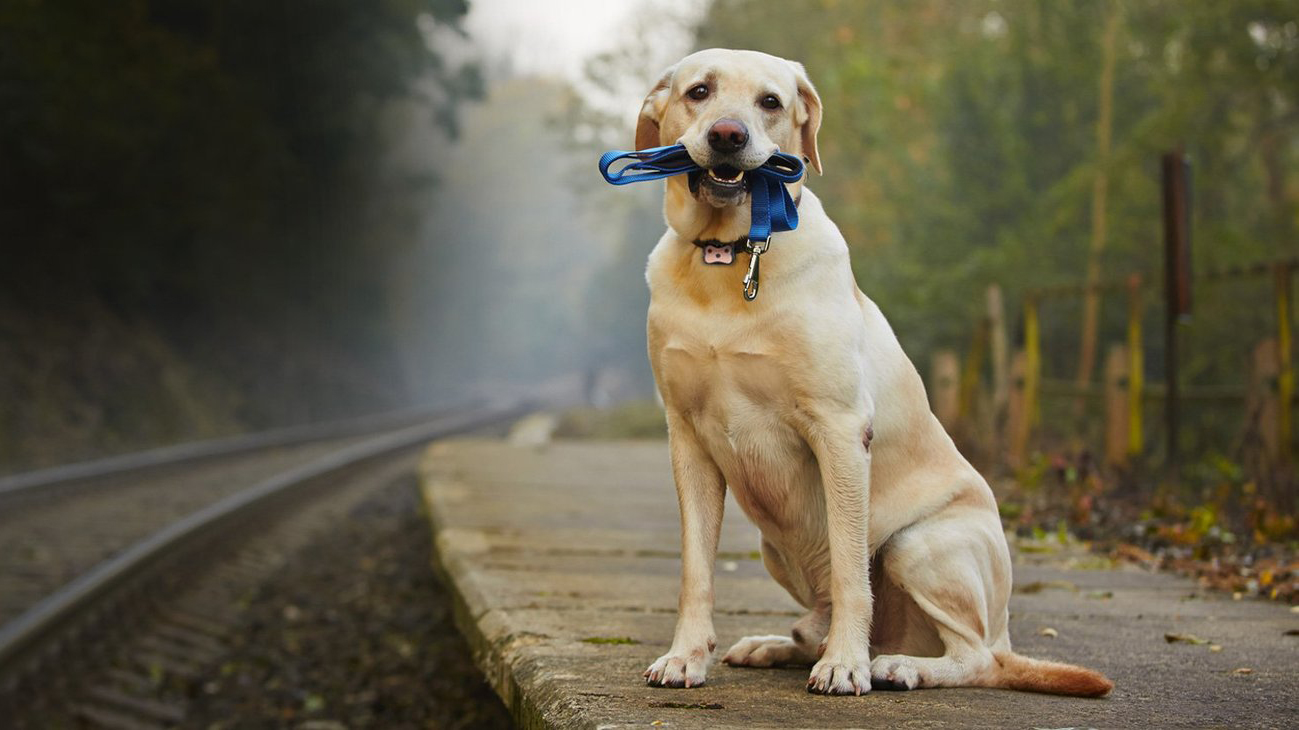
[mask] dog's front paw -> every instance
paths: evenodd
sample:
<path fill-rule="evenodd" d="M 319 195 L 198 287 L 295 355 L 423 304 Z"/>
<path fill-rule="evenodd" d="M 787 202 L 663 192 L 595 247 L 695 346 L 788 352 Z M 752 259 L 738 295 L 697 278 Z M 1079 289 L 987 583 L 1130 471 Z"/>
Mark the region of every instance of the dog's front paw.
<path fill-rule="evenodd" d="M 674 650 L 658 658 L 644 673 L 647 684 L 654 686 L 681 688 L 699 687 L 705 684 L 706 672 L 711 652 L 707 647 L 700 647 L 693 650 L 683 652 Z"/>
<path fill-rule="evenodd" d="M 850 655 L 834 656 L 827 654 L 814 665 L 807 683 L 807 688 L 810 693 L 841 695 L 860 695 L 868 693 L 871 689 L 870 661 L 868 656 L 858 657 Z"/>

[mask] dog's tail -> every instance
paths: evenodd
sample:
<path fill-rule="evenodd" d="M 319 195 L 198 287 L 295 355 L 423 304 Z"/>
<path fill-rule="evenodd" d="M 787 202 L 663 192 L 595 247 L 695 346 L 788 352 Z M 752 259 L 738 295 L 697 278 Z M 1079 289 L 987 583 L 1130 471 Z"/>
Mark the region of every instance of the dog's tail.
<path fill-rule="evenodd" d="M 988 678 L 987 686 L 1014 690 L 1084 697 L 1101 697 L 1110 693 L 1114 686 L 1112 681 L 1098 672 L 1081 667 L 1057 662 L 1029 658 L 1010 652 L 995 652 L 994 656 L 996 663 Z"/>

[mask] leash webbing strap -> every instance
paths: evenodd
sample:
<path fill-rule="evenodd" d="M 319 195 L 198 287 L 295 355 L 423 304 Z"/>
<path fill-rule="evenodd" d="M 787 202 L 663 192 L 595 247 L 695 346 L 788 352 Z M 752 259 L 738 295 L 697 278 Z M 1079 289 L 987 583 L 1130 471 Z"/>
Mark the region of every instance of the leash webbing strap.
<path fill-rule="evenodd" d="M 803 163 L 794 156 L 777 153 L 754 172 L 758 173 L 751 190 L 751 226 L 749 234 L 750 242 L 765 241 L 775 232 L 794 230 L 798 224 L 798 209 L 784 184 L 798 181 L 803 175 Z"/>
<path fill-rule="evenodd" d="M 601 173 L 607 182 L 616 185 L 623 185 L 635 182 L 650 181 L 701 170 L 693 161 L 683 145 L 675 145 L 628 152 L 613 150 L 601 156 L 599 166 Z M 625 159 L 637 160 L 611 172 L 610 168 L 613 163 Z"/>

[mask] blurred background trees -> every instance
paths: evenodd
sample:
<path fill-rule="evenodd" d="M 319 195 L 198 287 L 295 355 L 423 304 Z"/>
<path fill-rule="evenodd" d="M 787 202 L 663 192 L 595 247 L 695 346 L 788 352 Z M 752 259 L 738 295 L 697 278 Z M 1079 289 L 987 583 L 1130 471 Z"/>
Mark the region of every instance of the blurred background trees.
<path fill-rule="evenodd" d="M 450 31 L 467 9 L 463 0 L 320 0 L 301 6 L 245 0 L 217 3 L 170 0 L 36 2 L 0 1 L 0 356 L 0 460 L 66 460 L 93 452 L 394 407 L 408 397 L 393 338 L 388 281 L 392 260 L 418 240 L 420 193 L 434 183 L 430 152 L 393 160 L 413 127 L 454 131 L 457 107 L 482 91 L 477 67 L 447 62 L 431 42 L 437 33 Z"/>
<path fill-rule="evenodd" d="M 1101 268 L 1107 273 L 1158 271 L 1160 230 L 1158 155 L 1172 147 L 1183 146 L 1196 165 L 1195 264 L 1210 267 L 1299 252 L 1299 179 L 1299 6 L 1280 0 L 1192 4 L 1156 0 L 1035 2 L 1007 0 L 767 3 L 756 0 L 717 0 L 699 29 L 700 46 L 750 47 L 802 60 L 827 103 L 822 135 L 826 177 L 813 182 L 855 249 L 859 280 L 884 308 L 914 355 L 961 342 L 983 302 L 974 295 L 986 282 L 1001 282 L 1013 301 L 1026 287 L 1080 280 L 1092 248 L 1094 182 L 1098 172 L 1108 178 Z M 1113 52 L 1111 143 L 1108 155 L 1098 155 L 1098 126 L 1106 19 L 1117 15 Z"/>

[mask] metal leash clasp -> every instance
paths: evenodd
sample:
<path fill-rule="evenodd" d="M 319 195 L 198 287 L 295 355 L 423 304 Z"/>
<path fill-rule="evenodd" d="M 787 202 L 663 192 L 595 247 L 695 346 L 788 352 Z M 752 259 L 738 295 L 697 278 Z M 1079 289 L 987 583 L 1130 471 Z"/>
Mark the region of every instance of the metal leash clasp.
<path fill-rule="evenodd" d="M 760 256 L 768 250 L 770 243 L 770 236 L 765 241 L 757 242 L 751 240 L 747 242 L 745 248 L 751 255 L 748 269 L 743 281 L 743 296 L 746 301 L 753 301 L 758 294 L 759 284 Z"/>

